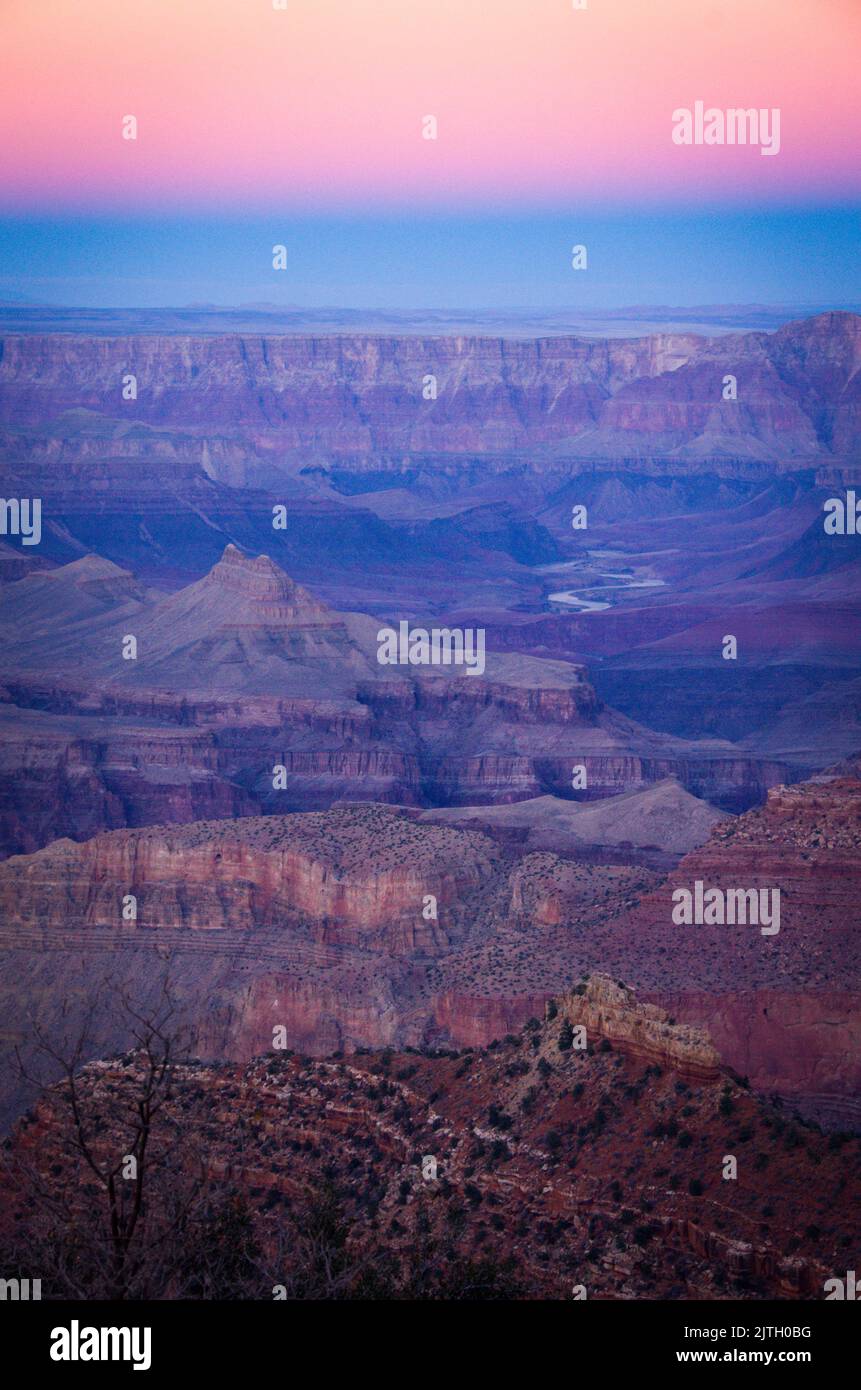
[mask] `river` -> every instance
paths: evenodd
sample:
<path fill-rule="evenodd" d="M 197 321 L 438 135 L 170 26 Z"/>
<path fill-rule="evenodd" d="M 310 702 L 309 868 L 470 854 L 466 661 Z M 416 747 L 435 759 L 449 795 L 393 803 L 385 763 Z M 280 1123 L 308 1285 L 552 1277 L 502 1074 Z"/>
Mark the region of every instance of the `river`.
<path fill-rule="evenodd" d="M 649 566 L 633 566 L 631 572 L 597 571 L 602 583 L 589 585 L 580 594 L 569 588 L 550 593 L 546 597 L 548 603 L 563 609 L 571 609 L 581 612 L 592 612 L 605 611 L 613 606 L 612 600 L 596 597 L 613 591 L 665 587 L 665 581 L 652 575 Z M 581 570 L 585 567 L 582 558 L 571 561 L 540 567 L 538 574 Z M 623 555 L 617 553 L 589 551 L 590 559 L 625 559 Z"/>

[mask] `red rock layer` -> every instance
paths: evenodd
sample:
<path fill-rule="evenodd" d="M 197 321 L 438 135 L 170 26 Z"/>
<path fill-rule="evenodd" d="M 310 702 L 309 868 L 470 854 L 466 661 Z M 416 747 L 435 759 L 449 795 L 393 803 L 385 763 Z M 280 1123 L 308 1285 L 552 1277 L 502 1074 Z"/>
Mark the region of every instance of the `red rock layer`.
<path fill-rule="evenodd" d="M 665 977 L 640 980 L 647 993 L 681 1015 L 707 1025 L 727 1061 L 760 1089 L 779 1091 L 822 1118 L 857 1123 L 861 1120 L 861 932 L 861 783 L 852 777 L 772 789 L 763 808 L 717 826 L 707 844 L 685 857 L 660 889 L 647 895 L 618 925 L 631 939 L 662 943 L 666 953 Z M 780 890 L 780 932 L 764 937 L 757 925 L 674 925 L 672 891 L 684 887 L 692 891 L 698 879 L 706 887 Z"/>
<path fill-rule="evenodd" d="M 280 1281 L 290 1282 L 297 1246 L 290 1238 L 292 1209 L 310 1193 L 333 1187 L 341 1205 L 350 1261 L 366 1269 L 387 1266 L 408 1280 L 417 1257 L 437 1271 L 482 1258 L 508 1272 L 510 1296 L 567 1300 L 580 1285 L 590 1298 L 824 1298 L 828 1279 L 845 1277 L 858 1239 L 858 1142 L 837 1143 L 787 1120 L 775 1106 L 753 1096 L 720 1068 L 707 1037 L 669 1023 L 606 980 L 591 979 L 575 994 L 488 1050 L 438 1054 L 392 1050 L 315 1062 L 274 1050 L 246 1065 L 178 1065 L 150 1144 L 155 1155 L 169 1146 L 170 1164 L 150 1178 L 153 1196 L 166 1181 L 180 1194 L 202 1166 L 210 1184 L 244 1198 L 254 1233 L 264 1251 L 280 1250 Z M 17 1128 L 0 1164 L 0 1242 L 23 1241 L 32 1262 L 51 1244 L 50 1212 L 74 1210 L 85 1231 L 93 1213 L 91 1176 L 75 1148 L 59 1086 Z M 78 1080 L 79 1110 L 85 1124 L 97 1121 L 95 1149 L 114 1159 L 139 1079 L 140 1059 L 132 1055 L 83 1068 Z M 565 1048 L 567 1018 L 589 1019 L 588 1048 Z M 271 1299 L 274 1281 L 251 1269 L 244 1297 Z M 591 1025 L 599 1018 L 611 1019 L 612 1042 Z M 34 1175 L 52 1202 L 31 1200 Z M 436 1176 L 424 1177 L 424 1155 L 435 1158 Z M 725 1179 L 727 1154 L 736 1158 L 736 1177 Z M 638 1049 L 658 1043 L 659 1062 Z M 425 1288 L 417 1296 L 448 1296 Z M 156 1220 L 160 1203 L 146 1204 Z"/>

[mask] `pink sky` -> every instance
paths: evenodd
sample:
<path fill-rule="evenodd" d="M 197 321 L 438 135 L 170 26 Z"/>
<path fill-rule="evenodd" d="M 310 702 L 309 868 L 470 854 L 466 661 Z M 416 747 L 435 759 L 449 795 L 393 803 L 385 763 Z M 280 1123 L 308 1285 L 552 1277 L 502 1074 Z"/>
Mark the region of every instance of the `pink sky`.
<path fill-rule="evenodd" d="M 290 0 L 284 13 L 259 0 L 1 0 L 0 34 L 5 79 L 0 94 L 3 164 L 0 199 L 22 209 L 70 207 L 217 207 L 228 213 L 271 204 L 331 206 L 543 204 L 568 207 L 582 197 L 616 201 L 853 199 L 860 189 L 861 107 L 857 98 L 861 0 L 588 0 L 588 10 L 574 11 L 570 0 Z M 671 142 L 671 112 L 701 99 L 711 106 L 781 107 L 781 154 L 769 160 L 752 148 L 678 148 Z M 431 113 L 440 122 L 437 142 L 421 139 L 421 119 Z M 137 142 L 121 139 L 121 120 L 130 113 L 140 122 Z"/>

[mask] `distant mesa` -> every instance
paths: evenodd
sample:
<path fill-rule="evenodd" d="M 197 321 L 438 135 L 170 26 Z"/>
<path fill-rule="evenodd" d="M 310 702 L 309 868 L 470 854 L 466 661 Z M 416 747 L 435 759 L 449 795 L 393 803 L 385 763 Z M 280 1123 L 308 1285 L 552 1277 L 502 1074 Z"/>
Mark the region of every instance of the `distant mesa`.
<path fill-rule="evenodd" d="M 571 844 L 616 846 L 627 845 L 642 849 L 654 848 L 681 855 L 707 840 L 713 826 L 726 814 L 686 791 L 677 778 L 667 778 L 645 789 L 628 792 L 597 801 L 572 801 L 549 795 L 501 806 L 446 808 L 424 811 L 422 819 L 445 823 L 481 826 L 489 831 L 515 829 L 525 833 L 524 843 L 531 849 L 554 849 L 562 853 Z"/>

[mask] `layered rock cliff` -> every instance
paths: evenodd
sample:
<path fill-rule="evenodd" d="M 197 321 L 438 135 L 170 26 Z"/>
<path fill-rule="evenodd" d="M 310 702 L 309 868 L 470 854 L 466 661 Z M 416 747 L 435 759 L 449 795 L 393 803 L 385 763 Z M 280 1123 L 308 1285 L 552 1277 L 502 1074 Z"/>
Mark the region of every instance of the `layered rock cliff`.
<path fill-rule="evenodd" d="M 295 582 L 267 556 L 250 557 L 230 545 L 208 575 L 166 597 L 148 592 L 128 573 L 93 556 L 7 586 L 0 628 L 7 663 L 0 695 L 0 851 L 29 851 L 62 834 L 78 838 L 111 828 L 249 814 L 318 809 L 349 798 L 413 804 L 503 804 L 549 793 L 571 797 L 573 768 L 585 764 L 589 781 L 577 795 L 589 799 L 635 790 L 674 776 L 692 793 L 731 810 L 745 809 L 786 773 L 781 763 L 742 754 L 725 740 L 678 740 L 633 722 L 601 703 L 581 663 L 496 651 L 486 652 L 484 672 L 469 676 L 458 666 L 382 665 L 377 661 L 379 624 L 364 614 L 338 613 Z"/>
<path fill-rule="evenodd" d="M 604 1039 L 626 1055 L 645 1061 L 649 1064 L 668 1065 L 681 1075 L 700 1081 L 715 1080 L 721 1072 L 721 1059 L 706 1030 L 672 1022 L 666 1011 L 654 1005 L 638 1002 L 631 990 L 602 975 L 595 975 L 554 1005 L 557 1012 L 572 1025 L 585 1027 L 588 1038 Z"/>
<path fill-rule="evenodd" d="M 105 927 L 121 930 L 127 920 L 138 930 L 256 931 L 274 928 L 306 930 L 314 939 L 334 945 L 370 944 L 394 952 L 414 952 L 451 944 L 446 925 L 459 901 L 480 890 L 500 863 L 493 842 L 478 834 L 418 825 L 407 816 L 369 805 L 326 814 L 200 822 L 191 826 L 99 835 L 81 844 L 63 839 L 27 858 L 13 857 L 0 866 L 0 910 L 7 925 L 63 931 Z M 123 904 L 134 897 L 134 917 L 124 917 Z M 432 896 L 433 910 L 424 913 L 426 895 Z"/>
<path fill-rule="evenodd" d="M 619 921 L 619 928 L 635 939 L 662 940 L 668 952 L 666 974 L 661 981 L 649 970 L 648 994 L 684 1017 L 707 1025 L 726 1060 L 760 1089 L 779 1091 L 821 1119 L 856 1124 L 861 1120 L 861 993 L 861 943 L 858 902 L 861 877 L 861 783 L 854 778 L 837 778 L 771 790 L 764 807 L 716 826 L 708 842 L 684 858 L 661 888 L 645 896 L 635 910 Z M 764 891 L 768 905 L 779 891 L 779 932 L 764 936 L 758 923 L 675 925 L 673 893 L 683 888 L 693 893 L 698 881 L 707 889 Z"/>
<path fill-rule="evenodd" d="M 844 1275 L 857 1234 L 857 1142 L 832 1142 L 749 1093 L 713 1061 L 707 1038 L 665 1024 L 606 979 L 588 979 L 582 989 L 485 1050 L 386 1049 L 314 1062 L 275 1047 L 245 1065 L 178 1061 L 153 1125 L 146 1220 L 154 1221 L 204 1173 L 209 1203 L 226 1196 L 265 1258 L 244 1262 L 243 1297 L 271 1299 L 268 1257 L 277 1256 L 278 1282 L 308 1279 L 298 1232 L 309 1194 L 338 1225 L 339 1295 L 362 1296 L 371 1270 L 374 1296 L 464 1297 L 464 1279 L 480 1279 L 500 1297 L 569 1300 L 577 1287 L 593 1298 L 824 1298 L 827 1280 Z M 66 1268 L 50 1258 L 57 1244 L 51 1214 L 74 1212 L 78 1234 L 86 1235 L 96 1215 L 91 1175 L 74 1143 L 64 1087 L 53 1087 L 36 1103 L 3 1148 L 0 1190 L 0 1252 L 28 1260 L 27 1269 L 44 1279 L 43 1297 L 59 1296 Z M 100 1060 L 80 1070 L 77 1080 L 78 1116 L 99 1159 L 120 1152 L 147 1071 L 143 1053 L 130 1049 L 120 1060 Z M 565 1046 L 566 1009 L 595 1023 L 585 1050 Z M 192 1201 L 181 1241 L 184 1261 L 199 1215 Z M 138 1296 L 160 1296 L 161 1288 L 137 1286 Z M 691 1075 L 692 1055 L 710 1065 Z M 96 1297 L 101 1267 L 86 1291 Z M 428 1258 L 440 1243 L 446 1259 Z M 727 1179 L 728 1156 L 737 1170 Z"/>
<path fill-rule="evenodd" d="M 621 848 L 570 845 L 566 857 L 519 842 L 490 817 L 467 830 L 432 822 L 415 811 L 357 804 L 313 815 L 237 819 L 105 834 L 81 844 L 65 840 L 0 866 L 0 976 L 11 1019 L 20 1012 L 13 982 L 21 970 L 45 972 L 45 1001 L 66 990 L 69 965 L 82 952 L 151 988 L 165 953 L 182 976 L 185 1007 L 198 1033 L 200 988 L 213 1003 L 206 1015 L 207 1045 L 231 1055 L 252 1055 L 274 1013 L 297 1045 L 320 1054 L 335 1047 L 429 1040 L 479 1043 L 527 1016 L 581 975 L 602 972 L 631 983 L 656 1011 L 641 1014 L 627 1045 L 645 1053 L 685 1043 L 675 1028 L 706 1024 L 725 1062 L 760 1091 L 773 1092 L 832 1126 L 858 1123 L 859 1036 L 857 880 L 860 782 L 839 778 L 777 791 L 762 810 L 714 826 L 707 844 L 687 855 L 664 881 Z M 759 922 L 683 923 L 673 916 L 679 887 L 695 894 L 698 881 L 707 890 L 780 893 L 780 931 L 763 935 Z M 607 994 L 564 1007 L 590 1009 L 590 1024 L 625 1041 L 627 996 L 606 985 Z M 690 1038 L 690 1067 L 710 1068 Z M 137 918 L 123 918 L 123 899 L 136 898 Z"/>
<path fill-rule="evenodd" d="M 7 335 L 0 360 L 0 422 L 22 429 L 82 411 L 116 422 L 111 443 L 117 455 L 148 442 L 148 426 L 206 440 L 209 475 L 231 483 L 243 469 L 238 439 L 252 437 L 257 457 L 244 463 L 245 474 L 293 454 L 342 461 L 350 468 L 403 471 L 411 458 L 529 454 L 591 457 L 829 458 L 849 453 L 857 441 L 858 402 L 852 383 L 859 361 L 859 319 L 851 314 L 827 314 L 781 327 L 775 334 L 750 333 L 707 340 L 688 334 L 605 340 L 341 335 L 337 336 L 107 337 Z M 739 402 L 722 401 L 722 378 L 729 371 L 745 382 Z M 123 403 L 121 378 L 129 372 L 138 380 L 137 400 Z M 437 377 L 437 398 L 428 401 L 421 390 L 427 373 Z M 170 435 L 162 435 L 162 449 L 175 450 Z M 138 426 L 128 434 L 119 424 Z"/>

